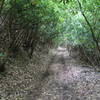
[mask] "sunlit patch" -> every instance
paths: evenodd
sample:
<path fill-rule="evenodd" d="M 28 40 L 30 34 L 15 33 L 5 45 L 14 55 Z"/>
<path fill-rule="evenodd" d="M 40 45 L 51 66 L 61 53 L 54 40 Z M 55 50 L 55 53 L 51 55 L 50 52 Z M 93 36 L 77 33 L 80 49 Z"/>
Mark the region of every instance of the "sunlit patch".
<path fill-rule="evenodd" d="M 61 52 L 66 51 L 66 48 L 63 48 L 59 46 L 57 49 L 59 51 L 63 51 Z"/>
<path fill-rule="evenodd" d="M 65 84 L 70 83 L 71 83 L 76 80 L 80 79 L 81 71 L 81 69 L 76 67 L 71 67 L 70 69 L 70 67 L 64 71 L 60 73 L 59 72 L 58 78 L 59 76 L 59 81 L 65 83 Z"/>

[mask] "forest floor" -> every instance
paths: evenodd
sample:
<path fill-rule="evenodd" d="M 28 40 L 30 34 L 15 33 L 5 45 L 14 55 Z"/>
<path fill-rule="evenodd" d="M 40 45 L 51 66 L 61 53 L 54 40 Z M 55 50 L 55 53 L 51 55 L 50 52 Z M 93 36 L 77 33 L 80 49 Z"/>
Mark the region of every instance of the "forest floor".
<path fill-rule="evenodd" d="M 49 58 L 52 60 L 47 60 L 49 63 L 48 65 L 47 64 L 44 66 L 49 66 L 46 69 L 39 77 L 38 75 L 40 72 L 36 75 L 35 81 L 34 82 L 33 76 L 34 78 L 32 67 L 33 69 L 33 65 L 28 65 L 29 67 L 25 69 L 25 65 L 24 68 L 22 66 L 22 70 L 26 70 L 21 72 L 16 66 L 13 73 L 12 69 L 13 70 L 12 68 L 7 75 L 7 76 L 1 79 L 0 82 L 0 96 L 1 96 L 0 100 L 100 100 L 100 72 L 96 72 L 93 68 L 83 65 L 76 60 L 76 58 L 70 57 L 68 51 L 63 47 L 59 47 L 56 49 L 51 50 L 52 54 L 52 58 Z M 35 82 L 36 84 L 34 87 Z M 45 64 L 46 62 L 45 60 Z M 42 69 L 41 71 L 43 71 Z M 18 76 L 19 74 L 19 78 Z"/>
<path fill-rule="evenodd" d="M 43 87 L 41 87 L 41 93 L 37 100 L 100 100 L 100 73 L 95 71 L 93 68 L 90 68 L 84 65 L 78 64 L 80 63 L 76 61 L 75 58 L 70 57 L 68 51 L 67 52 L 66 48 L 58 47 L 57 49 L 53 51 L 53 53 L 55 56 L 52 60 L 52 61 L 49 67 L 49 72 L 53 72 L 54 73 L 47 77 L 47 78 L 43 83 Z"/>

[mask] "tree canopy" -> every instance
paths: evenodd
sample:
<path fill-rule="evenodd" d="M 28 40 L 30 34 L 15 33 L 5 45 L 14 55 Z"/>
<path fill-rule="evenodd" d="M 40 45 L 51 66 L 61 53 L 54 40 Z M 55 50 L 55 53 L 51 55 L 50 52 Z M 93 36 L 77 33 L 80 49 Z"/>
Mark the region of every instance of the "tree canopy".
<path fill-rule="evenodd" d="M 100 58 L 100 28 L 99 30 L 100 24 L 100 4 L 99 0 L 1 0 L 0 3 L 0 19 L 1 27 L 0 25 L 1 32 L 0 39 L 1 44 L 0 45 L 2 50 L 4 48 L 13 51 L 15 51 L 15 49 L 23 48 L 25 50 L 31 55 L 35 49 L 38 45 L 44 46 L 46 44 L 53 45 L 60 44 L 66 41 L 69 45 L 79 48 L 83 50 L 87 56 L 94 56 L 94 59 L 97 59 L 95 63 L 99 62 Z"/>

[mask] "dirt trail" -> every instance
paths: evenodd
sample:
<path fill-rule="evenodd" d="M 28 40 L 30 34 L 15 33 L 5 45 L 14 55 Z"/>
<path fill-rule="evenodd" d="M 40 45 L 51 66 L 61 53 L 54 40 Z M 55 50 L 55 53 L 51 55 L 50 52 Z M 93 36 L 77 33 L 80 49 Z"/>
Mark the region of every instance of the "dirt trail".
<path fill-rule="evenodd" d="M 42 83 L 41 91 L 40 95 L 35 99 L 37 100 L 100 100 L 100 74 L 99 72 L 95 72 L 93 69 L 85 67 L 82 67 L 82 65 L 76 63 L 75 59 L 74 59 L 70 57 L 66 49 L 67 48 L 58 47 L 56 50 L 52 50 L 52 55 L 53 53 L 54 57 L 51 63 L 50 64 L 48 71 L 51 72 L 49 76 L 47 76 Z M 32 99 L 30 98 L 30 100 L 34 100 Z"/>

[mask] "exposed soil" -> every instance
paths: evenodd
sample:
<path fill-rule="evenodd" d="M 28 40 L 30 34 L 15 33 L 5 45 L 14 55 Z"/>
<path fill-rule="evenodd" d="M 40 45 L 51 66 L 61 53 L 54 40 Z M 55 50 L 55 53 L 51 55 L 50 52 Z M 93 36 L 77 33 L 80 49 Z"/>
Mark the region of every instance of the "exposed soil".
<path fill-rule="evenodd" d="M 8 75 L 8 77 L 6 77 L 0 80 L 0 92 L 1 98 L 0 100 L 100 100 L 100 72 L 96 72 L 93 68 L 85 66 L 84 66 L 76 61 L 75 58 L 70 57 L 68 51 L 63 47 L 59 47 L 56 49 L 51 50 L 52 56 L 52 57 L 51 61 L 45 59 L 46 63 L 49 61 L 49 64 L 44 64 L 46 67 L 47 65 L 46 70 L 43 70 L 44 66 L 42 69 L 39 66 L 38 69 L 41 69 L 37 74 L 33 74 L 35 73 L 33 68 L 33 65 L 31 64 L 27 66 L 29 66 L 28 68 L 24 67 L 24 68 L 22 66 L 22 70 L 24 69 L 24 71 L 20 72 L 16 71 L 11 73 L 11 72 L 8 73 L 12 75 Z M 15 81 L 9 82 L 9 81 L 10 78 Z M 18 74 L 20 74 L 20 77 L 17 77 Z M 35 81 L 34 78 L 35 76 L 33 75 L 36 75 Z M 44 72 L 40 74 L 41 71 L 43 71 Z M 15 67 L 16 69 L 17 70 L 17 67 Z M 36 67 L 34 67 L 34 68 L 38 68 Z M 7 86 L 4 85 L 7 84 Z M 14 86 L 9 86 L 12 85 Z M 17 79 L 18 78 L 20 79 Z M 12 87 L 14 88 L 11 88 Z M 18 92 L 15 92 L 16 91 Z"/>
<path fill-rule="evenodd" d="M 55 56 L 52 62 L 49 67 L 49 71 L 53 73 L 43 82 L 43 87 L 42 87 L 40 96 L 36 99 L 39 100 L 100 100 L 100 73 L 95 71 L 93 68 L 90 68 L 86 66 L 84 66 L 78 63 L 76 60 L 69 56 L 69 54 L 66 49 L 67 48 L 63 48 L 59 47 L 57 50 L 52 51 Z"/>

